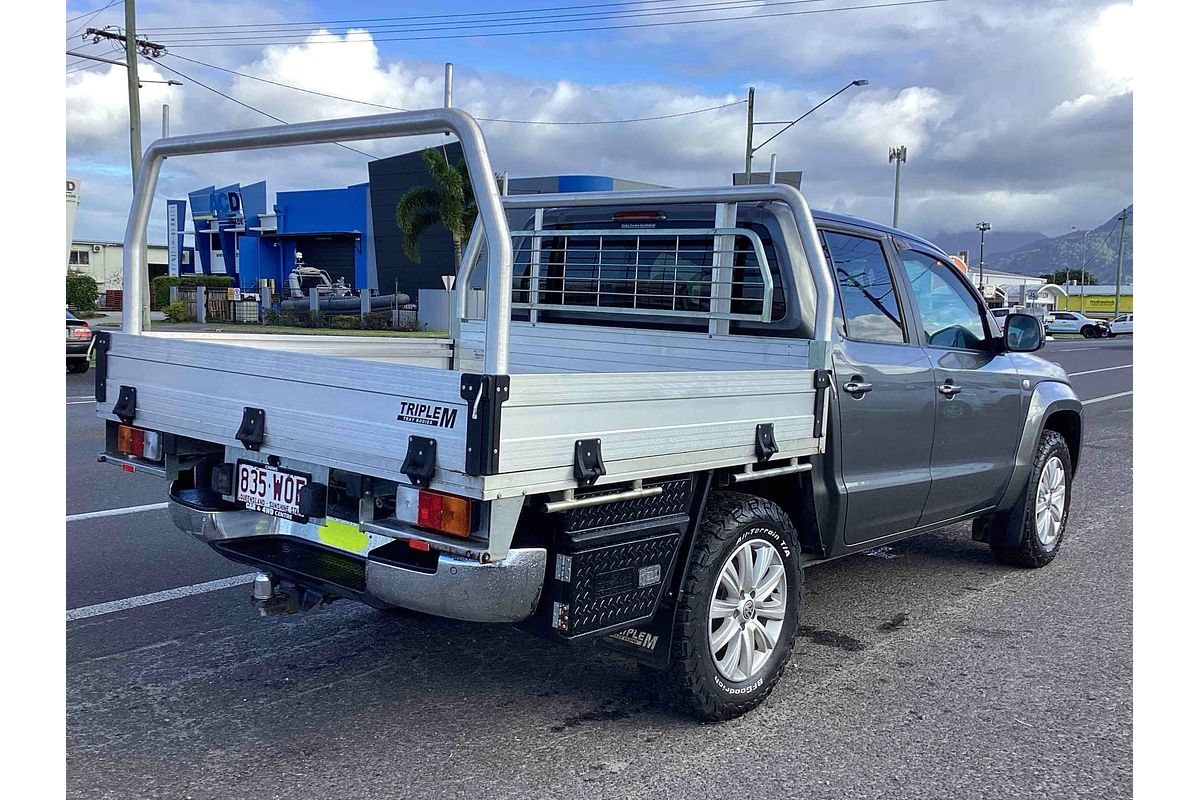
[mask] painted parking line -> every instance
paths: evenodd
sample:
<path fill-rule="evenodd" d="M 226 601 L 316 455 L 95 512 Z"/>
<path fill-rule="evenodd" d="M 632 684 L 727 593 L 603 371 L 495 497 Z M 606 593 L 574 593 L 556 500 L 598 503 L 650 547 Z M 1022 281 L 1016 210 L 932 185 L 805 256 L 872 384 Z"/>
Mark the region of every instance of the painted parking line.
<path fill-rule="evenodd" d="M 1098 373 L 1123 369 L 1130 369 L 1134 366 L 1131 364 L 1124 365 L 1081 371 L 1080 372 L 1068 373 L 1068 377 Z"/>
<path fill-rule="evenodd" d="M 66 405 L 70 405 L 91 404 L 93 405 L 97 402 L 93 399 L 88 399 L 84 400 L 67 400 Z"/>
<path fill-rule="evenodd" d="M 1087 405 L 1124 397 L 1131 396 L 1133 392 L 1132 390 L 1095 398 L 1083 401 L 1082 405 Z"/>
<path fill-rule="evenodd" d="M 251 583 L 257 573 L 240 575 L 166 590 L 99 604 L 71 609 L 66 612 L 66 621 L 69 622 L 113 613 L 182 598 L 221 590 Z"/>
<path fill-rule="evenodd" d="M 72 397 L 68 396 L 65 400 L 69 403 L 78 401 L 79 402 L 96 402 L 94 396 L 80 396 Z"/>
<path fill-rule="evenodd" d="M 83 520 L 123 515 L 163 509 L 169 507 L 166 502 L 157 503 L 113 509 L 82 513 L 66 516 L 67 523 Z"/>

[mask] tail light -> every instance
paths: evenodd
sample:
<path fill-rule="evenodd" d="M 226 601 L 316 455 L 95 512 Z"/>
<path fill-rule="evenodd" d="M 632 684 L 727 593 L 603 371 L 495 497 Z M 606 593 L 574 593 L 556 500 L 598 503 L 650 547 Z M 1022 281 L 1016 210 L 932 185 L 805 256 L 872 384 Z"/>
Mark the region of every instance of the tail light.
<path fill-rule="evenodd" d="M 76 326 L 71 329 L 71 334 L 72 338 L 87 340 L 92 338 L 93 333 L 88 326 Z"/>
<path fill-rule="evenodd" d="M 117 432 L 117 452 L 152 461 L 158 461 L 162 459 L 162 447 L 161 436 L 158 432 L 150 431 L 127 425 L 119 425 Z"/>
<path fill-rule="evenodd" d="M 413 487 L 398 487 L 397 491 L 395 516 L 399 520 L 423 528 L 462 538 L 468 538 L 472 531 L 472 501 L 466 498 Z"/>

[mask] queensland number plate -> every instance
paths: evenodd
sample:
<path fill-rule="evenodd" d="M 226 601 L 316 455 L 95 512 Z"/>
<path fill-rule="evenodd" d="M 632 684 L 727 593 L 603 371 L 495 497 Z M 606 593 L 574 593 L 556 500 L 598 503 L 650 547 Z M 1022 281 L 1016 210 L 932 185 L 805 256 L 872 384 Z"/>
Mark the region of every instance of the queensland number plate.
<path fill-rule="evenodd" d="M 248 509 L 279 517 L 303 522 L 308 518 L 300 513 L 300 490 L 311 481 L 310 475 L 246 461 L 237 461 L 236 499 Z"/>

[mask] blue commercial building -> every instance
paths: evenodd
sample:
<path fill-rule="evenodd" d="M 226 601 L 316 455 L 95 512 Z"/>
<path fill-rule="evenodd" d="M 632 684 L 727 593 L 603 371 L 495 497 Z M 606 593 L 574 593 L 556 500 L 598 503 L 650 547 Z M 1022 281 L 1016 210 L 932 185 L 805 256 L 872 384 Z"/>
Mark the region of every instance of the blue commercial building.
<path fill-rule="evenodd" d="M 181 274 L 232 275 L 241 289 L 254 289 L 262 278 L 274 279 L 278 292 L 284 290 L 300 249 L 306 264 L 324 269 L 336 283 L 339 278 L 356 290 L 370 289 L 386 295 L 397 289 L 415 298 L 421 288 L 442 288 L 441 275 L 454 274 L 453 245 L 448 232 L 437 224 L 420 239 L 421 260 L 415 263 L 403 250 L 401 233 L 395 221 L 396 203 L 410 187 L 431 183 L 420 151 L 369 162 L 369 182 L 341 188 L 279 192 L 271 204 L 266 183 L 215 185 L 191 192 L 188 197 L 195 240 L 195 257 L 181 267 Z M 564 175 L 510 179 L 509 188 L 512 193 L 595 191 L 645 187 L 650 185 L 603 176 Z M 461 160 L 461 149 L 456 142 L 444 147 L 451 162 Z"/>

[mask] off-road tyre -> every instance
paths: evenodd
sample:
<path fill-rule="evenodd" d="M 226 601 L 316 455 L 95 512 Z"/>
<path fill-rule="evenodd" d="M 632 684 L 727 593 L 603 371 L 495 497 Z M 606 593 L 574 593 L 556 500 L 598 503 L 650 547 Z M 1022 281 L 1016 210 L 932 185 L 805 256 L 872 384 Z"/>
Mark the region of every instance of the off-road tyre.
<path fill-rule="evenodd" d="M 773 502 L 743 493 L 719 491 L 710 496 L 693 550 L 685 569 L 676 610 L 669 667 L 653 676 L 668 703 L 705 721 L 726 721 L 752 710 L 766 698 L 780 678 L 793 652 L 803 598 L 803 571 L 799 566 L 799 538 L 787 514 Z M 709 646 L 709 607 L 720 571 L 729 557 L 743 544 L 757 538 L 776 548 L 782 560 L 787 585 L 783 624 L 775 646 L 764 665 L 743 682 L 732 682 L 720 676 Z"/>
<path fill-rule="evenodd" d="M 1064 437 L 1056 431 L 1048 430 L 1043 432 L 1030 468 L 1026 493 L 1025 506 L 1021 511 L 1023 518 L 1021 538 L 1017 545 L 990 544 L 992 553 L 1000 561 L 1011 566 L 1026 568 L 1039 568 L 1047 565 L 1057 556 L 1067 531 L 1071 501 L 1073 470 L 1070 450 Z M 1052 546 L 1045 545 L 1037 534 L 1036 511 L 1039 482 L 1048 461 L 1055 457 L 1059 459 L 1065 471 L 1065 497 L 1061 520 Z"/>

